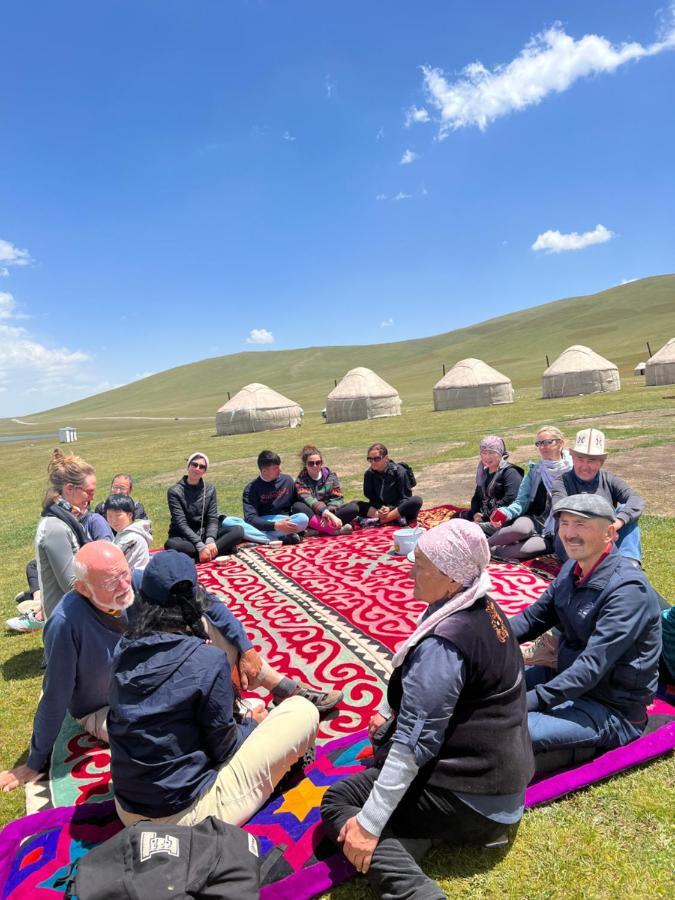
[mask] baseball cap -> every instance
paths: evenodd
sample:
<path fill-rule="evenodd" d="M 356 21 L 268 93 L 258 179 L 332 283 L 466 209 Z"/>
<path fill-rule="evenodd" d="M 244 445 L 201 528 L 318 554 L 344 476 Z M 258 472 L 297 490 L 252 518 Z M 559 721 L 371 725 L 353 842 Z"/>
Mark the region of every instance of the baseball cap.
<path fill-rule="evenodd" d="M 574 446 L 571 448 L 572 452 L 576 452 L 591 456 L 606 456 L 604 432 L 594 428 L 588 428 L 577 432 Z"/>
<path fill-rule="evenodd" d="M 584 518 L 606 518 L 612 523 L 616 517 L 614 508 L 604 497 L 591 493 L 583 493 L 562 498 L 555 503 L 552 511 L 554 516 L 558 516 L 561 512 L 568 512 Z"/>
<path fill-rule="evenodd" d="M 171 606 L 175 602 L 171 592 L 175 585 L 184 582 L 190 582 L 195 589 L 197 585 L 197 575 L 194 562 L 185 554 L 172 550 L 166 550 L 152 555 L 149 562 L 144 571 L 141 582 L 140 591 L 144 600 L 152 604 L 160 606 Z"/>

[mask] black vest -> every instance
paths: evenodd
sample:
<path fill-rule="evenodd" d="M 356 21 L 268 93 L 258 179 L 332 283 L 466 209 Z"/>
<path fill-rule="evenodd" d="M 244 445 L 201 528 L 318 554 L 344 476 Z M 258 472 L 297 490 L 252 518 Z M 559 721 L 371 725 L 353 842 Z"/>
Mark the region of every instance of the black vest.
<path fill-rule="evenodd" d="M 433 633 L 452 642 L 462 655 L 465 665 L 465 682 L 450 720 L 439 756 L 421 769 L 417 777 L 431 785 L 471 793 L 498 795 L 517 793 L 525 788 L 534 773 L 534 762 L 528 729 L 523 657 L 506 618 L 496 603 L 487 596 L 479 599 L 471 608 L 453 614 L 440 623 Z M 399 711 L 402 695 L 402 665 L 392 671 L 387 698 L 392 709 Z"/>

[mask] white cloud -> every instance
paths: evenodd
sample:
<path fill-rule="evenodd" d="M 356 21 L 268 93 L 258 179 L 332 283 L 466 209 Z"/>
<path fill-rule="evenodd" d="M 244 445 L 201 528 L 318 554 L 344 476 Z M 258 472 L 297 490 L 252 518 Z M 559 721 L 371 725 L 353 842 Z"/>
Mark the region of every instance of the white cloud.
<path fill-rule="evenodd" d="M 584 249 L 589 246 L 608 242 L 617 235 L 599 223 L 594 230 L 580 234 L 576 232 L 565 234 L 557 230 L 549 230 L 539 235 L 530 248 L 535 251 L 543 250 L 549 253 L 557 253 Z"/>
<path fill-rule="evenodd" d="M 31 258 L 28 250 L 18 248 L 10 242 L 6 240 L 0 239 L 0 263 L 4 264 L 2 273 L 7 274 L 6 266 L 25 266 L 30 264 Z"/>
<path fill-rule="evenodd" d="M 493 121 L 512 112 L 539 103 L 550 93 L 561 93 L 581 78 L 600 73 L 610 73 L 630 61 L 652 56 L 675 47 L 675 19 L 672 15 L 661 39 L 646 46 L 636 42 L 614 45 L 605 37 L 589 33 L 576 40 L 565 32 L 561 23 L 557 22 L 548 29 L 534 36 L 511 62 L 495 66 L 492 70 L 477 61 L 466 66 L 458 79 L 448 81 L 441 69 L 428 66 L 422 67 L 428 100 L 441 114 L 439 138 L 444 139 L 450 131 L 474 125 L 483 130 Z"/>
<path fill-rule="evenodd" d="M 388 199 L 388 195 L 385 193 L 380 193 L 376 195 L 375 199 L 378 201 L 384 201 Z"/>
<path fill-rule="evenodd" d="M 259 329 L 252 329 L 245 341 L 250 344 L 256 344 L 261 345 L 274 343 L 274 336 L 270 331 L 264 328 Z"/>
<path fill-rule="evenodd" d="M 376 142 L 379 142 L 384 136 L 384 129 L 380 128 L 377 133 L 375 139 Z"/>
<path fill-rule="evenodd" d="M 337 84 L 332 80 L 330 75 L 328 73 L 325 77 L 325 85 L 326 95 L 327 99 L 332 99 L 333 91 Z"/>
<path fill-rule="evenodd" d="M 291 133 L 287 130 L 286 130 L 283 135 L 283 139 L 286 141 L 290 142 L 294 142 L 296 139 L 296 137 L 290 134 Z"/>
<path fill-rule="evenodd" d="M 393 318 L 389 318 L 384 320 L 380 323 L 380 328 L 385 328 L 390 327 L 394 325 L 394 321 Z"/>
<path fill-rule="evenodd" d="M 417 153 L 410 149 L 406 149 L 403 154 L 400 160 L 399 164 L 403 166 L 404 165 L 408 165 L 415 161 L 415 160 L 419 158 Z"/>
<path fill-rule="evenodd" d="M 8 292 L 0 292 L 0 319 L 9 319 L 14 316 L 15 302 L 13 295 Z"/>
<path fill-rule="evenodd" d="M 418 108 L 413 105 L 406 112 L 404 126 L 407 128 L 416 123 L 425 123 L 430 121 L 430 115 L 426 108 Z"/>
<path fill-rule="evenodd" d="M 8 277 L 9 275 L 9 270 L 5 267 L 0 267 L 0 277 Z"/>
<path fill-rule="evenodd" d="M 68 370 L 90 359 L 89 355 L 80 351 L 72 351 L 66 348 L 50 348 L 32 338 L 24 328 L 0 324 L 0 372 L 4 373 L 8 369 L 30 368 L 47 377 L 65 374 Z"/>
<path fill-rule="evenodd" d="M 412 195 L 408 193 L 402 192 L 398 192 L 393 198 L 394 201 L 399 201 L 409 199 L 411 199 Z"/>

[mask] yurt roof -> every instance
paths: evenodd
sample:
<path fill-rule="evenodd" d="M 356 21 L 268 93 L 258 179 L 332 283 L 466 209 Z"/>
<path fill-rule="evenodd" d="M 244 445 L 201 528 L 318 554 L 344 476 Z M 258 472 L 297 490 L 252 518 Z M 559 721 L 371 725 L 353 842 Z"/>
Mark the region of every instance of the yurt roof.
<path fill-rule="evenodd" d="M 675 337 L 672 338 L 662 347 L 648 360 L 648 364 L 659 363 L 670 363 L 675 362 Z"/>
<path fill-rule="evenodd" d="M 285 408 L 298 405 L 293 401 L 276 391 L 261 383 L 252 383 L 243 387 L 238 393 L 219 408 L 218 412 L 225 412 L 243 408 L 263 410 Z"/>
<path fill-rule="evenodd" d="M 398 391 L 370 369 L 365 367 L 355 367 L 347 372 L 337 385 L 328 395 L 328 400 L 348 399 L 352 398 L 375 397 L 381 398 L 398 396 Z"/>
<path fill-rule="evenodd" d="M 510 384 L 510 379 L 480 359 L 472 358 L 467 358 L 459 361 L 435 384 L 434 388 L 453 388 L 492 384 Z"/>
<path fill-rule="evenodd" d="M 616 365 L 584 345 L 573 345 L 561 353 L 558 357 L 544 372 L 544 376 L 573 373 L 582 371 L 616 369 Z"/>

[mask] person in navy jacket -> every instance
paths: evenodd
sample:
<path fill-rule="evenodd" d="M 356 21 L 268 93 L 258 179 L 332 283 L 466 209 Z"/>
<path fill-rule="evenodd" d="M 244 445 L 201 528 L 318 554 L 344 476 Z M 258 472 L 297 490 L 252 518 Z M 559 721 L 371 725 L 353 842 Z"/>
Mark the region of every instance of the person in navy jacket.
<path fill-rule="evenodd" d="M 615 509 L 603 496 L 584 493 L 561 498 L 552 510 L 559 521 L 559 534 L 569 559 L 539 600 L 509 621 L 518 641 L 527 642 L 556 627 L 560 633 L 556 668 L 532 666 L 526 670 L 529 731 L 535 753 L 585 747 L 608 749 L 624 745 L 640 736 L 647 721 L 647 708 L 657 688 L 661 633 L 659 597 L 643 572 L 616 549 Z"/>

